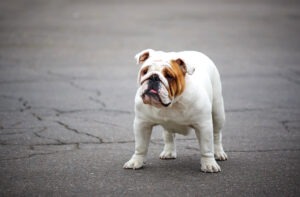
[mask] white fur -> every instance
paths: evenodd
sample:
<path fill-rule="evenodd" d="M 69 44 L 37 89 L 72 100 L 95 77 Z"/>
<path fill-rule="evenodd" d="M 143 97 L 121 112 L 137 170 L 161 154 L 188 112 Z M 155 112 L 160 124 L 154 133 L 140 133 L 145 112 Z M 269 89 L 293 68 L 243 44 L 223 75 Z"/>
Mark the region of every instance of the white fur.
<path fill-rule="evenodd" d="M 199 52 L 193 51 L 173 52 L 167 53 L 160 51 L 155 51 L 151 49 L 147 49 L 136 55 L 136 60 L 142 54 L 148 51 L 150 55 L 148 59 L 142 63 L 141 67 L 148 66 L 155 72 L 160 72 L 162 67 L 171 60 L 181 59 L 185 62 L 187 69 L 187 73 L 185 77 L 186 83 L 186 87 L 183 93 L 179 96 L 173 99 L 171 104 L 167 107 L 163 107 L 159 108 L 144 104 L 141 98 L 141 86 L 138 90 L 135 99 L 135 118 L 134 123 L 135 145 L 135 152 L 131 159 L 124 164 L 124 168 L 128 168 L 137 169 L 142 167 L 144 163 L 144 159 L 147 153 L 149 143 L 153 126 L 160 125 L 164 128 L 164 138 L 165 146 L 163 151 L 160 155 L 161 159 L 176 159 L 176 149 L 174 139 L 176 133 L 185 135 L 193 129 L 199 142 L 201 157 L 201 170 L 205 172 L 218 172 L 222 170 L 215 160 L 226 160 L 227 156 L 223 149 L 221 130 L 224 124 L 225 116 L 221 85 L 220 77 L 217 69 L 212 61 L 206 56 Z"/>

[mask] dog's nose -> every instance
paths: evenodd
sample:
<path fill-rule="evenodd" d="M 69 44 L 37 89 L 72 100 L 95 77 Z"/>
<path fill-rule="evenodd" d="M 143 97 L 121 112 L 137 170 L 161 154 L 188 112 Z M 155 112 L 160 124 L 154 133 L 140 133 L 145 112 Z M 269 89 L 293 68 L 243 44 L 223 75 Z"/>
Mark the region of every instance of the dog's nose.
<path fill-rule="evenodd" d="M 154 74 L 149 78 L 153 81 L 159 81 L 160 80 L 158 75 L 156 74 Z"/>

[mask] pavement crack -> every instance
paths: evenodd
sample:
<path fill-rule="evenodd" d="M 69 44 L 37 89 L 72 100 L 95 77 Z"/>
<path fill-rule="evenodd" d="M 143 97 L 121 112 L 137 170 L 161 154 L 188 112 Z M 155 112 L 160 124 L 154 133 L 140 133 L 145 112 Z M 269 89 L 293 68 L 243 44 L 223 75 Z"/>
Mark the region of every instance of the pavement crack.
<path fill-rule="evenodd" d="M 282 121 L 280 122 L 283 127 L 285 130 L 286 131 L 289 133 L 290 131 L 289 124 L 288 126 L 289 121 L 287 120 Z"/>
<path fill-rule="evenodd" d="M 101 112 L 117 114 L 133 114 L 133 112 L 132 111 L 122 110 L 115 109 L 99 108 L 95 108 L 91 109 L 78 109 L 68 110 L 52 109 L 56 112 L 56 116 L 59 116 L 65 114 L 79 113 L 84 112 Z"/>
<path fill-rule="evenodd" d="M 77 84 L 73 81 L 72 82 L 71 80 L 70 85 L 77 89 L 88 92 L 93 92 L 94 94 L 94 92 L 98 95 L 100 96 L 101 95 L 101 91 L 96 89 L 94 90 L 86 88 L 83 87 Z"/>
<path fill-rule="evenodd" d="M 128 114 L 132 114 L 133 112 L 125 110 L 111 109 L 98 108 L 97 111 L 107 112 L 109 113 L 113 113 Z"/>
<path fill-rule="evenodd" d="M 48 148 L 51 146 L 70 146 L 71 144 L 71 148 L 69 149 L 51 150 L 53 151 L 46 150 L 42 150 L 45 152 L 39 152 L 28 154 L 24 156 L 8 158 L 0 158 L 0 161 L 18 160 L 23 159 L 27 159 L 38 156 L 44 156 L 51 155 L 63 152 L 69 152 L 77 150 L 81 149 L 80 148 L 80 143 L 67 143 L 63 144 L 59 143 L 60 144 L 54 143 L 50 143 L 46 144 L 34 144 L 30 145 L 29 146 L 28 149 L 32 151 L 41 151 L 41 150 L 35 148 L 38 147 Z M 24 146 L 28 146 L 28 145 L 24 145 Z M 10 145 L 8 144 L 7 144 L 5 145 Z M 49 151 L 47 152 L 44 151 Z"/>
<path fill-rule="evenodd" d="M 33 134 L 37 137 L 38 137 L 42 139 L 53 140 L 57 142 L 59 144 L 64 144 L 64 142 L 63 142 L 58 139 L 47 137 L 46 137 L 40 134 L 48 129 L 46 128 L 48 127 L 44 127 L 44 128 L 36 132 L 33 132 Z"/>
<path fill-rule="evenodd" d="M 52 151 L 54 152 L 42 153 L 33 153 L 25 156 L 19 157 L 8 158 L 0 159 L 2 161 L 17 160 L 23 159 L 27 159 L 37 156 L 41 156 L 54 154 L 62 151 Z"/>
<path fill-rule="evenodd" d="M 35 153 L 29 154 L 25 156 L 18 157 L 6 158 L 1 158 L 0 161 L 5 161 L 16 160 L 25 159 L 29 159 L 33 157 L 40 156 L 44 156 L 56 154 L 62 152 L 68 152 L 73 151 L 77 149 L 77 147 L 74 148 L 76 149 L 66 150 L 60 150 L 49 152 Z"/>
<path fill-rule="evenodd" d="M 24 97 L 20 97 L 19 96 L 18 101 L 21 105 L 20 112 L 25 112 L 23 111 L 29 110 L 29 111 L 34 118 L 35 118 L 39 121 L 43 121 L 43 118 L 34 112 L 33 111 L 32 107 L 33 106 L 29 105 L 29 101 L 23 98 Z"/>
<path fill-rule="evenodd" d="M 23 98 L 21 97 L 17 99 L 19 100 L 18 101 L 21 105 L 20 110 L 18 111 L 23 112 L 27 110 L 30 110 L 32 107 L 28 104 L 29 102 Z"/>
<path fill-rule="evenodd" d="M 34 112 L 30 113 L 33 114 L 31 115 L 37 119 L 37 120 L 42 121 L 43 120 L 42 117 L 41 117 L 35 113 Z"/>
<path fill-rule="evenodd" d="M 89 100 L 101 105 L 102 107 L 106 107 L 106 106 L 105 102 L 104 102 L 99 99 L 95 98 L 91 96 L 90 95 Z"/>
<path fill-rule="evenodd" d="M 120 125 L 108 122 L 96 120 L 91 120 L 99 124 L 105 125 L 118 128 L 122 129 L 129 130 L 129 129 Z M 88 119 L 84 119 L 82 120 L 89 121 Z"/>
<path fill-rule="evenodd" d="M 108 141 L 102 143 L 104 144 L 120 144 L 133 143 L 136 141 L 134 140 L 130 140 L 126 141 Z"/>
<path fill-rule="evenodd" d="M 279 76 L 283 78 L 284 79 L 285 79 L 290 82 L 297 85 L 300 85 L 300 81 L 298 79 L 300 78 L 298 76 L 300 75 L 298 74 L 299 75 L 295 77 L 289 76 L 287 76 L 283 74 L 279 74 Z"/>
<path fill-rule="evenodd" d="M 18 135 L 26 133 L 27 132 L 21 131 L 17 132 L 13 132 L 5 133 L 0 133 L 0 136 L 15 135 Z"/>
<path fill-rule="evenodd" d="M 57 121 L 55 122 L 62 126 L 66 129 L 70 131 L 74 132 L 78 134 L 83 135 L 97 139 L 97 142 L 98 140 L 101 145 L 103 143 L 103 139 L 97 136 L 93 135 L 89 133 L 83 132 L 71 127 L 67 124 L 60 121 Z"/>
<path fill-rule="evenodd" d="M 282 120 L 284 121 L 279 121 L 280 125 L 281 124 L 285 131 L 289 133 L 294 131 L 295 130 L 299 130 L 299 126 L 295 125 L 293 125 L 294 123 L 299 124 L 300 122 L 300 120 Z"/>
<path fill-rule="evenodd" d="M 96 96 L 99 96 L 97 97 L 101 96 L 101 91 L 97 89 L 90 89 L 83 87 L 79 85 L 73 81 L 71 81 L 70 84 L 72 86 L 75 88 L 76 88 L 82 91 L 90 92 L 96 94 Z"/>
<path fill-rule="evenodd" d="M 69 79 L 74 80 L 78 78 L 78 77 L 66 75 L 58 73 L 56 73 L 52 71 L 48 70 L 47 73 L 49 75 L 51 75 L 56 77 L 61 78 L 65 80 L 65 79 Z"/>
<path fill-rule="evenodd" d="M 83 87 L 79 85 L 73 81 L 72 82 L 71 80 L 70 85 L 73 87 L 79 90 L 92 93 L 95 94 L 97 98 L 95 98 L 91 96 L 88 97 L 89 100 L 96 103 L 101 105 L 102 107 L 106 107 L 106 106 L 105 102 L 100 100 L 99 98 L 101 96 L 101 91 L 97 89 L 90 89 Z"/>

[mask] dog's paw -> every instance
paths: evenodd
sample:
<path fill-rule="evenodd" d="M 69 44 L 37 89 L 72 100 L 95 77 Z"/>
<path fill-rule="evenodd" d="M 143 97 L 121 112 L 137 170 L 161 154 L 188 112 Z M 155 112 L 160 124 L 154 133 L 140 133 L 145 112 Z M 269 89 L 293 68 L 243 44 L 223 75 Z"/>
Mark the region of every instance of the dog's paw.
<path fill-rule="evenodd" d="M 220 166 L 219 166 L 214 158 L 201 158 L 201 171 L 206 172 L 214 173 L 216 172 L 220 172 L 221 170 Z"/>
<path fill-rule="evenodd" d="M 139 169 L 143 167 L 144 161 L 143 163 L 143 158 L 137 157 L 132 157 L 131 159 L 124 164 L 123 168 L 126 169 Z"/>
<path fill-rule="evenodd" d="M 224 161 L 228 159 L 227 155 L 224 151 L 222 145 L 215 145 L 215 148 L 214 146 L 215 151 L 214 156 L 217 161 Z"/>
<path fill-rule="evenodd" d="M 162 151 L 160 155 L 160 159 L 165 160 L 176 159 L 177 156 L 176 151 Z"/>
<path fill-rule="evenodd" d="M 214 155 L 216 160 L 219 161 L 224 161 L 228 159 L 228 158 L 227 154 L 223 151 L 217 151 L 217 153 L 216 151 Z"/>

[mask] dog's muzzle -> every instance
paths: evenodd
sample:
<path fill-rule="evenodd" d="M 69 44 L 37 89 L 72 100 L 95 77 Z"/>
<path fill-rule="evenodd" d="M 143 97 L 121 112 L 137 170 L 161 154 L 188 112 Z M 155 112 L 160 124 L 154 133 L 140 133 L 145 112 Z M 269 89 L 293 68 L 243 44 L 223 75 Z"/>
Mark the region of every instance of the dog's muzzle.
<path fill-rule="evenodd" d="M 167 103 L 162 102 L 161 95 L 161 86 L 163 86 L 163 85 L 158 75 L 157 74 L 153 74 L 144 82 L 147 83 L 147 87 L 145 91 L 143 92 L 142 97 L 143 101 L 145 104 L 149 104 L 157 107 L 164 106 L 166 107 L 170 105 L 170 103 L 165 104 Z"/>

